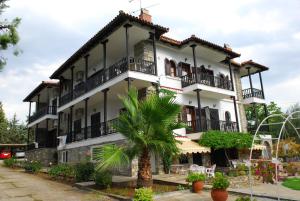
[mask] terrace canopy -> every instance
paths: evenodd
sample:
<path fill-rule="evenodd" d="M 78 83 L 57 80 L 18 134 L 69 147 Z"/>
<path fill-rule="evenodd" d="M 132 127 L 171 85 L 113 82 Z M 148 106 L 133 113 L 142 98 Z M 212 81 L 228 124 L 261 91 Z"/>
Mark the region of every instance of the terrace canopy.
<path fill-rule="evenodd" d="M 201 146 L 197 143 L 193 141 L 192 140 L 185 137 L 176 137 L 176 140 L 178 140 L 177 146 L 179 149 L 181 154 L 185 154 L 200 153 L 210 153 L 211 151 L 211 149 L 210 148 Z"/>

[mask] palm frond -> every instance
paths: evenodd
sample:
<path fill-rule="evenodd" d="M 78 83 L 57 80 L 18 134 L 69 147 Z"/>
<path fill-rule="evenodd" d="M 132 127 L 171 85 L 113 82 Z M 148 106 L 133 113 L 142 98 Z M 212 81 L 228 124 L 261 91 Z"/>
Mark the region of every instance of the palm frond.
<path fill-rule="evenodd" d="M 96 170 L 99 171 L 107 170 L 112 169 L 119 168 L 117 167 L 128 165 L 130 161 L 130 160 L 127 154 L 126 153 L 126 147 L 122 146 L 118 146 L 113 144 L 108 144 L 110 145 L 104 145 L 100 150 L 99 148 L 99 152 L 95 154 L 95 160 L 97 161 Z"/>

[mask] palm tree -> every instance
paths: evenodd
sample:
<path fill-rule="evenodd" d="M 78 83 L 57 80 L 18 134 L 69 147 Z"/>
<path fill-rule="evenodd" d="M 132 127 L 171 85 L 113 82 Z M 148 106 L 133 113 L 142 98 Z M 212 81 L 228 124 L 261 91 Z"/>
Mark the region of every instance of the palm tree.
<path fill-rule="evenodd" d="M 152 93 L 143 100 L 138 100 L 138 94 L 136 89 L 131 88 L 126 97 L 120 97 L 125 108 L 125 112 L 121 113 L 118 119 L 118 123 L 114 125 L 115 129 L 119 132 L 124 135 L 127 140 L 127 144 L 122 146 L 110 145 L 105 145 L 97 155 L 98 164 L 96 168 L 98 170 L 112 169 L 129 163 L 133 158 L 138 157 L 138 172 L 137 187 L 147 187 L 152 186 L 152 177 L 150 157 L 151 153 L 161 155 L 165 153 L 177 153 L 178 149 L 176 145 L 177 142 L 173 135 L 173 130 L 182 127 L 182 124 L 176 120 L 181 109 L 179 105 L 175 103 L 175 96 L 169 93 L 161 93 L 158 96 L 156 93 Z"/>

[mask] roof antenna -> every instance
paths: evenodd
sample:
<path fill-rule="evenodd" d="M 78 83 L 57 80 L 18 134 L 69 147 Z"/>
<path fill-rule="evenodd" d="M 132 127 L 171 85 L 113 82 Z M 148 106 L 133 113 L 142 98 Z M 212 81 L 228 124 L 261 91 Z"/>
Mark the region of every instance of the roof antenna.
<path fill-rule="evenodd" d="M 137 10 L 129 12 L 129 14 L 133 14 L 139 11 L 142 11 L 143 7 L 142 6 L 142 0 L 139 0 L 140 4 L 139 6 L 140 6 L 139 10 Z M 144 7 L 144 9 L 152 7 L 159 5 L 159 3 L 155 3 L 157 4 L 154 4 Z M 129 4 L 130 3 L 134 1 L 136 0 L 129 0 Z"/>

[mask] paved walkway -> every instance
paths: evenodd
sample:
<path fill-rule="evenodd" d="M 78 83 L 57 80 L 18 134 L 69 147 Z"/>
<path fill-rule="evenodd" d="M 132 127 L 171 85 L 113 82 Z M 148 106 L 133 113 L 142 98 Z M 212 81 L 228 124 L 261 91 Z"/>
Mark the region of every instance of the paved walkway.
<path fill-rule="evenodd" d="M 0 200 L 3 201 L 111 201 L 112 199 L 103 196 L 99 194 L 89 192 L 77 189 L 68 185 L 38 177 L 38 176 L 25 173 L 20 170 L 14 170 L 7 168 L 3 167 L 0 161 Z"/>

